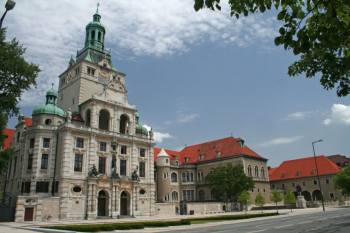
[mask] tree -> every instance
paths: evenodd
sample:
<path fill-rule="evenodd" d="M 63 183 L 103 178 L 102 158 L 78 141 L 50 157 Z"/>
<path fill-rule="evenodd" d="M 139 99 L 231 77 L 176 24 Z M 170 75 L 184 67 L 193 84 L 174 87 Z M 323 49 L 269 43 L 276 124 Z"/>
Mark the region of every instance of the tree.
<path fill-rule="evenodd" d="M 24 57 L 25 49 L 16 39 L 9 41 L 5 41 L 6 34 L 5 29 L 0 29 L 0 101 L 0 173 L 6 168 L 7 161 L 10 155 L 10 151 L 1 151 L 5 137 L 3 131 L 7 124 L 8 116 L 15 115 L 18 113 L 17 104 L 24 90 L 28 90 L 31 86 L 36 85 L 36 78 L 40 70 L 37 65 L 27 62 Z"/>
<path fill-rule="evenodd" d="M 348 164 L 345 168 L 334 177 L 334 180 L 336 188 L 338 188 L 342 190 L 344 194 L 350 194 L 350 164 Z"/>
<path fill-rule="evenodd" d="M 245 211 L 247 210 L 247 206 L 250 204 L 251 196 L 250 198 L 250 193 L 248 191 L 244 191 L 239 195 L 238 200 L 238 202 L 241 204 Z"/>
<path fill-rule="evenodd" d="M 345 96 L 349 94 L 350 90 L 350 1 L 336 0 L 296 0 L 292 1 L 274 0 L 229 0 L 231 16 L 235 16 L 237 18 L 258 12 L 263 13 L 274 8 L 278 11 L 277 18 L 282 26 L 279 29 L 279 34 L 275 39 L 276 46 L 283 45 L 285 50 L 292 50 L 294 54 L 300 59 L 289 66 L 288 73 L 291 76 L 296 76 L 304 73 L 308 79 L 320 74 L 321 76 L 320 81 L 322 86 L 327 90 L 336 87 L 338 96 Z M 221 10 L 221 5 L 220 0 L 195 0 L 194 8 L 198 11 L 203 8 L 208 8 L 212 10 Z"/>
<path fill-rule="evenodd" d="M 242 166 L 232 166 L 232 164 L 227 164 L 226 166 L 222 166 L 214 168 L 205 178 L 206 184 L 208 184 L 212 189 L 215 199 L 226 202 L 226 203 L 231 202 L 236 202 L 240 194 L 244 191 L 254 188 L 254 183 L 252 178 L 246 176 Z"/>
<path fill-rule="evenodd" d="M 278 206 L 277 208 L 278 203 L 282 201 L 283 199 L 282 194 L 278 191 L 274 190 L 273 192 L 272 190 L 271 197 L 271 202 L 272 200 L 275 204 L 276 206 L 276 210 L 278 214 Z"/>
<path fill-rule="evenodd" d="M 296 199 L 294 193 L 292 191 L 288 190 L 284 197 L 284 203 L 285 205 L 289 205 L 291 209 L 291 213 L 292 211 L 293 206 L 296 202 Z"/>
<path fill-rule="evenodd" d="M 255 205 L 261 208 L 262 210 L 263 213 L 263 209 L 262 208 L 265 204 L 265 198 L 259 193 L 258 193 L 255 199 Z"/>

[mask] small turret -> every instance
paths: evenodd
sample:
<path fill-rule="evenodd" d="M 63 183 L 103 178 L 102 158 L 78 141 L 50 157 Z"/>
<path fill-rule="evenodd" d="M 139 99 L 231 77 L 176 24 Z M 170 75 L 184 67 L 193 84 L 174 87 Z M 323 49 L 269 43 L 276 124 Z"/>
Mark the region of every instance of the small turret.
<path fill-rule="evenodd" d="M 170 161 L 169 156 L 166 151 L 162 148 L 158 155 L 157 156 L 156 162 L 157 166 L 170 166 Z"/>

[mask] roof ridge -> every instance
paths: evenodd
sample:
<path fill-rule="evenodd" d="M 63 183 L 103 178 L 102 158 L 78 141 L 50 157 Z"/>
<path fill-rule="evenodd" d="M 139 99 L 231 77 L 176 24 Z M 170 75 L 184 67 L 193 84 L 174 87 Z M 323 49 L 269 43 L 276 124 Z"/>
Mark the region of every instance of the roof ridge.
<path fill-rule="evenodd" d="M 186 146 L 180 151 L 182 151 L 187 148 L 201 145 L 206 144 L 207 144 L 215 142 L 222 141 L 228 139 L 238 139 L 240 138 L 236 138 L 234 137 L 230 136 L 228 137 L 217 139 L 215 139 L 201 143 L 191 144 L 193 145 Z"/>

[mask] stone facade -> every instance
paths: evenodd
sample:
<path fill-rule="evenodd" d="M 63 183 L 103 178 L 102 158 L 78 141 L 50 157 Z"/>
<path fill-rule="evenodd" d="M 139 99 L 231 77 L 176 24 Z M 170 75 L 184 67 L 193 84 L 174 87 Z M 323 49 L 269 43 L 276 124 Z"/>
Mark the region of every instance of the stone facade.
<path fill-rule="evenodd" d="M 16 208 L 16 214 L 15 221 L 41 221 L 73 219 L 93 219 L 101 217 L 114 218 L 121 216 L 155 215 L 155 192 L 153 150 L 154 143 L 151 131 L 147 131 L 139 122 L 139 115 L 136 108 L 128 103 L 125 82 L 125 75 L 113 67 L 109 51 L 104 50 L 104 38 L 105 30 L 100 21 L 100 15 L 96 13 L 93 20 L 87 27 L 85 48 L 78 52 L 76 59 L 72 58 L 67 69 L 59 77 L 59 89 L 58 94 L 53 90 L 49 90 L 46 95 L 46 104 L 33 110 L 32 125 L 26 125 L 22 117 L 20 117 L 12 145 L 14 152 L 8 168 L 6 183 L 6 194 Z"/>

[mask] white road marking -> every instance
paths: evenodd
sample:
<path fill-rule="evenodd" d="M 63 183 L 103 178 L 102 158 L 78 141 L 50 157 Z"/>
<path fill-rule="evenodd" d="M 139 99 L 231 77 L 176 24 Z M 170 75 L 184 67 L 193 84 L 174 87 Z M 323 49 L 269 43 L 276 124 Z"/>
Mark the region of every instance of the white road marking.
<path fill-rule="evenodd" d="M 261 229 L 259 230 L 251 231 L 245 233 L 255 233 L 265 231 L 269 229 Z"/>

